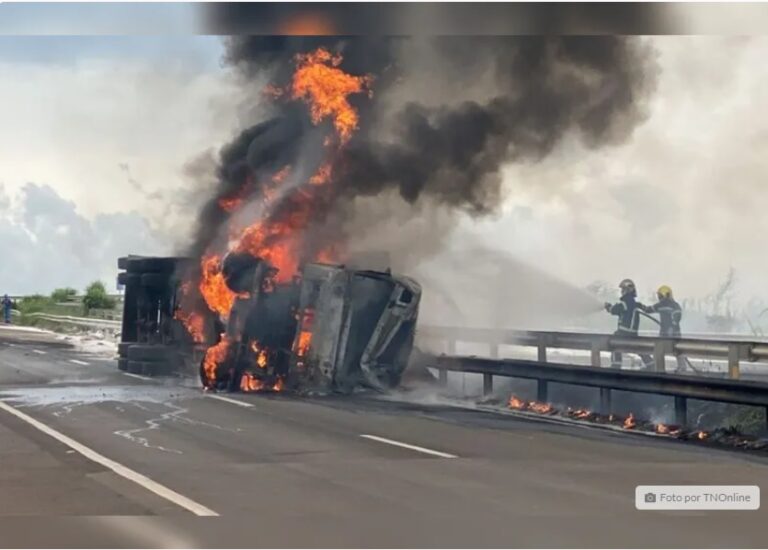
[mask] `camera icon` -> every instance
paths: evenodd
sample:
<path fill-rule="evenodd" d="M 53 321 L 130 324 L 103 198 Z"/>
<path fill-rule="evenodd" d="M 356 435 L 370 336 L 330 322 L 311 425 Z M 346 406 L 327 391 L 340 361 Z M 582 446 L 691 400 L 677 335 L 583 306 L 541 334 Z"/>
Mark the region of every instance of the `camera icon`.
<path fill-rule="evenodd" d="M 645 503 L 656 503 L 656 495 L 653 493 L 647 493 L 644 495 L 644 499 Z"/>

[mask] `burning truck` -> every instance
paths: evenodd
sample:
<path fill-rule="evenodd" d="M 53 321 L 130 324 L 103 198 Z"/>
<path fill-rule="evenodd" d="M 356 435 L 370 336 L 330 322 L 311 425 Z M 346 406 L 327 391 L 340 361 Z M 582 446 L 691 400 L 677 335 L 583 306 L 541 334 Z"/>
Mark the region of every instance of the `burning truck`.
<path fill-rule="evenodd" d="M 411 278 L 392 275 L 389 271 L 376 271 L 322 263 L 306 263 L 296 276 L 285 282 L 277 281 L 278 270 L 266 260 L 243 253 L 231 253 L 223 259 L 221 275 L 227 288 L 236 295 L 228 318 L 222 320 L 214 312 L 185 316 L 183 304 L 190 291 L 181 273 L 195 265 L 187 258 L 121 257 L 119 266 L 126 270 L 119 276 L 126 289 L 119 367 L 130 372 L 148 375 L 164 375 L 197 368 L 204 388 L 211 390 L 238 391 L 338 391 L 347 393 L 360 386 L 382 389 L 398 386 L 413 347 L 421 287 Z"/>

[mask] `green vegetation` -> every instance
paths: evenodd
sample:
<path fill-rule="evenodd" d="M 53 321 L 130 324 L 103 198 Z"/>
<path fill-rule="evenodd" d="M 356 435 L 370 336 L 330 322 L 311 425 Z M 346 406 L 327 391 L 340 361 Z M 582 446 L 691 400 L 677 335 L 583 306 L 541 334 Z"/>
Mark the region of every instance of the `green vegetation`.
<path fill-rule="evenodd" d="M 96 281 L 87 286 L 82 302 L 86 314 L 92 309 L 111 309 L 115 307 L 116 303 L 114 299 L 107 294 L 105 286 L 101 281 Z"/>
<path fill-rule="evenodd" d="M 53 299 L 47 296 L 36 294 L 34 295 L 26 296 L 17 301 L 18 309 L 22 316 L 32 314 L 30 313 L 44 312 L 49 310 L 54 303 Z"/>
<path fill-rule="evenodd" d="M 73 301 L 77 295 L 77 290 L 73 288 L 69 287 L 55 289 L 51 294 L 51 298 L 55 303 L 69 302 Z"/>

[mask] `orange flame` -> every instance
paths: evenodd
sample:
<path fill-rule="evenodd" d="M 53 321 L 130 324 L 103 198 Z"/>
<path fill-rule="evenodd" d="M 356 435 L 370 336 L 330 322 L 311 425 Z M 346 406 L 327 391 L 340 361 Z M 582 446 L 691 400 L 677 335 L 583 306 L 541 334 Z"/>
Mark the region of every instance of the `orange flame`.
<path fill-rule="evenodd" d="M 704 440 L 708 438 L 709 437 L 709 433 L 704 431 L 699 431 L 697 432 L 696 433 L 696 437 L 700 440 Z"/>
<path fill-rule="evenodd" d="M 238 197 L 225 198 L 227 197 L 219 199 L 218 204 L 220 208 L 226 212 L 230 213 L 238 209 L 242 205 L 243 199 Z"/>
<path fill-rule="evenodd" d="M 592 416 L 592 411 L 590 411 L 586 409 L 577 409 L 573 411 L 572 410 L 571 415 L 572 417 L 577 419 L 581 419 L 588 418 L 591 414 Z"/>
<path fill-rule="evenodd" d="M 229 289 L 226 284 L 222 271 L 221 258 L 216 255 L 203 256 L 201 263 L 202 274 L 199 289 L 209 308 L 213 311 L 217 313 L 223 318 L 227 318 L 238 295 Z"/>
<path fill-rule="evenodd" d="M 355 76 L 347 74 L 338 68 L 343 58 L 339 55 L 334 55 L 324 48 L 319 48 L 313 52 L 296 56 L 298 66 L 291 85 L 291 95 L 293 99 L 302 99 L 309 104 L 312 122 L 317 124 L 326 118 L 332 118 L 334 126 L 342 144 L 348 141 L 359 123 L 358 114 L 348 101 L 348 95 L 369 91 L 372 80 L 372 76 Z"/>
<path fill-rule="evenodd" d="M 528 408 L 533 411 L 540 414 L 548 414 L 554 411 L 554 409 L 551 404 L 534 401 L 529 401 L 528 404 Z"/>
<path fill-rule="evenodd" d="M 331 167 L 330 163 L 323 163 L 318 169 L 315 175 L 310 178 L 309 183 L 313 185 L 322 185 L 329 182 L 331 178 Z"/>
<path fill-rule="evenodd" d="M 231 341 L 222 333 L 220 342 L 207 349 L 205 355 L 203 363 L 205 376 L 209 387 L 214 385 L 216 378 L 216 371 L 219 364 L 220 364 L 226 359 Z"/>
<path fill-rule="evenodd" d="M 509 398 L 508 407 L 512 409 L 524 410 L 526 406 L 526 402 L 513 395 Z"/>
<path fill-rule="evenodd" d="M 251 345 L 251 349 L 256 355 L 256 364 L 258 367 L 263 369 L 267 367 L 268 363 L 268 352 L 266 349 L 260 348 L 258 342 L 254 341 Z"/>
<path fill-rule="evenodd" d="M 264 382 L 250 373 L 244 373 L 241 379 L 240 386 L 240 390 L 244 392 L 254 392 L 263 390 L 265 386 Z"/>
<path fill-rule="evenodd" d="M 670 430 L 670 428 L 666 425 L 662 423 L 660 423 L 655 426 L 655 431 L 660 434 L 669 434 Z"/>
<path fill-rule="evenodd" d="M 626 429 L 632 429 L 636 427 L 636 422 L 633 413 L 630 412 L 629 416 L 624 420 L 623 424 L 623 428 Z"/>
<path fill-rule="evenodd" d="M 204 332 L 204 327 L 205 319 L 201 314 L 194 312 L 185 313 L 181 309 L 177 309 L 174 314 L 174 318 L 181 321 L 187 331 L 191 336 L 194 342 L 201 343 L 205 341 Z"/>
<path fill-rule="evenodd" d="M 268 391 L 281 392 L 284 388 L 284 382 L 282 378 L 278 378 L 276 382 L 270 386 L 268 383 L 252 374 L 247 372 L 242 375 L 240 386 L 240 390 L 244 392 L 253 392 Z"/>

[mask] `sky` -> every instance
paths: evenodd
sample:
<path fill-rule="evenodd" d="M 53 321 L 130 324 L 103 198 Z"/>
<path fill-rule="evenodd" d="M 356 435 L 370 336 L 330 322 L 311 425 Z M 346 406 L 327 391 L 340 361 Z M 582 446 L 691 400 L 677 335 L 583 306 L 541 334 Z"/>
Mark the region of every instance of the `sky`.
<path fill-rule="evenodd" d="M 62 285 L 81 289 L 96 277 L 114 285 L 117 257 L 129 253 L 172 254 L 180 233 L 194 224 L 196 194 L 204 193 L 206 182 L 195 177 L 194 161 L 208 158 L 243 125 L 246 90 L 220 62 L 222 47 L 219 38 L 200 36 L 126 37 L 0 37 L 0 234 L 0 293 L 48 292 Z M 768 296 L 765 283 L 768 259 L 763 252 L 764 235 L 768 235 L 768 194 L 766 190 L 768 168 L 768 37 L 648 37 L 656 52 L 660 71 L 648 118 L 624 144 L 592 151 L 569 139 L 541 163 L 506 166 L 504 174 L 505 201 L 496 215 L 480 220 L 464 218 L 454 234 L 454 245 L 443 254 L 457 254 L 462 240 L 480 242 L 554 278 L 582 288 L 597 280 L 612 285 L 631 276 L 645 294 L 662 283 L 671 285 L 679 297 L 702 297 L 711 292 L 733 267 L 742 297 Z"/>

